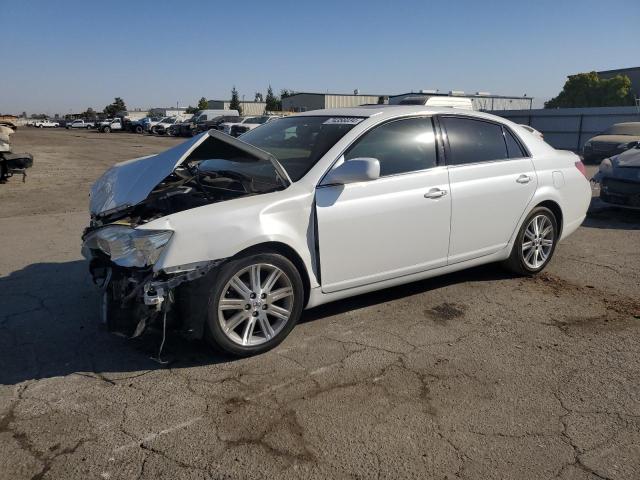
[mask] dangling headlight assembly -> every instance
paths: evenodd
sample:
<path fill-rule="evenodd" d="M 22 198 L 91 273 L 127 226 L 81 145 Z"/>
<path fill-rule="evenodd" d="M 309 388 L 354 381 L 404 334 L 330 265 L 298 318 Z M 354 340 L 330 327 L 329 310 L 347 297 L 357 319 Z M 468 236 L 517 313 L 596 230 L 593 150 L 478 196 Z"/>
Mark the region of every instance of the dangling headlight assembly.
<path fill-rule="evenodd" d="M 171 238 L 173 231 L 167 230 L 138 230 L 126 226 L 112 225 L 100 229 L 88 235 L 85 239 L 82 251 L 91 250 L 99 250 L 110 257 L 111 261 L 122 267 L 144 267 L 152 265 L 157 261 L 164 247 Z"/>
<path fill-rule="evenodd" d="M 612 162 L 610 158 L 604 158 L 600 164 L 599 169 L 600 172 L 609 172 L 611 171 L 613 167 Z"/>

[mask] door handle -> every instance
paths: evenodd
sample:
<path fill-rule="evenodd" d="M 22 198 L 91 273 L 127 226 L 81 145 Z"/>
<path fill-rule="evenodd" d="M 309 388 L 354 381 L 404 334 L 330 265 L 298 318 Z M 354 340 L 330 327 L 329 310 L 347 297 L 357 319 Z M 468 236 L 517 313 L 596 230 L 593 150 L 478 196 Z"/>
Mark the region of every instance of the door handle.
<path fill-rule="evenodd" d="M 424 194 L 424 197 L 430 199 L 435 199 L 440 198 L 446 195 L 447 194 L 447 190 L 443 190 L 438 188 L 433 188 L 428 191 L 428 192 Z"/>
<path fill-rule="evenodd" d="M 524 184 L 529 183 L 532 179 L 532 177 L 524 174 L 522 174 L 515 180 L 519 183 Z"/>

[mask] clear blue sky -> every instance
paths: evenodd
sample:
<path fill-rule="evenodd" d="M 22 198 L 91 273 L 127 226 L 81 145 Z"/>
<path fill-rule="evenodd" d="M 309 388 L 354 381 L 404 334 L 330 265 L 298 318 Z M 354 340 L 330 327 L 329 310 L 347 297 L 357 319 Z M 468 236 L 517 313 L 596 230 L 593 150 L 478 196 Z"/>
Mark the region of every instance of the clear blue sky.
<path fill-rule="evenodd" d="M 640 65 L 640 1 L 515 1 L 313 1 L 165 1 L 161 0 L 57 1 L 0 0 L 2 79 L 0 86 L 0 113 L 66 113 L 90 107 L 101 109 L 116 96 L 123 96 L 129 108 L 194 104 L 202 95 L 210 99 L 228 98 L 233 84 L 248 100 L 271 84 L 277 90 L 349 92 L 358 87 L 362 93 L 391 94 L 427 88 L 535 96 L 539 102 L 557 94 L 569 73 L 617 68 Z"/>

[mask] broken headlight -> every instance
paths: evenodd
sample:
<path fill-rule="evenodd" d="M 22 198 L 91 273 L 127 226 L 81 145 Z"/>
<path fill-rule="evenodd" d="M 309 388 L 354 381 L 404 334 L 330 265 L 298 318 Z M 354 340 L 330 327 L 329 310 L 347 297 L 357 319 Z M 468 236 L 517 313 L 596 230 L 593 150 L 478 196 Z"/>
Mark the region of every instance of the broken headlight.
<path fill-rule="evenodd" d="M 153 265 L 158 259 L 164 247 L 172 236 L 173 232 L 169 230 L 139 230 L 124 226 L 112 225 L 99 229 L 88 236 L 85 240 L 84 247 L 90 249 L 99 250 L 108 255 L 115 264 L 125 267 L 143 267 Z"/>

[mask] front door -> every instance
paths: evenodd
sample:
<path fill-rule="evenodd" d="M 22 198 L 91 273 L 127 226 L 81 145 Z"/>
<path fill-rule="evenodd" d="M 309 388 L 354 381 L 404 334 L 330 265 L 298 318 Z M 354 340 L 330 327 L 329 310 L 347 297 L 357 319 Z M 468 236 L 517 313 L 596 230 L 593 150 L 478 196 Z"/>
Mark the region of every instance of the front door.
<path fill-rule="evenodd" d="M 322 290 L 327 293 L 374 283 L 446 265 L 449 240 L 449 228 L 451 205 L 447 168 L 438 163 L 433 125 L 430 117 L 420 117 L 397 120 L 383 124 L 364 134 L 344 155 L 344 162 L 354 158 L 371 157 L 379 159 L 381 170 L 380 178 L 372 181 L 341 185 L 319 186 L 316 192 L 316 204 L 320 266 Z"/>

